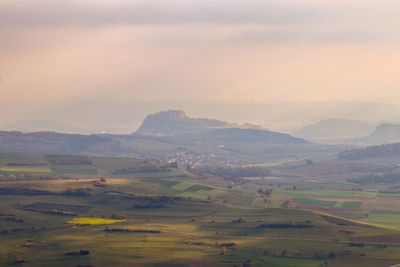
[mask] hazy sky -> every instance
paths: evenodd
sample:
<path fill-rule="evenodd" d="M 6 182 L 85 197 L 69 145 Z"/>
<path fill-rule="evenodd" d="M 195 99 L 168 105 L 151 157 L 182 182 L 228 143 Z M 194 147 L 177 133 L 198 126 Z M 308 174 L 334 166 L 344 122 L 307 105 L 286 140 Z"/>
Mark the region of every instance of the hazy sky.
<path fill-rule="evenodd" d="M 33 103 L 44 105 L 67 99 L 97 98 L 105 104 L 120 100 L 141 101 L 213 101 L 237 102 L 316 101 L 373 101 L 400 102 L 400 0 L 171 0 L 149 0 L 137 1 L 115 0 L 29 0 L 0 0 L 0 106 L 0 110 L 12 102 L 26 107 Z"/>

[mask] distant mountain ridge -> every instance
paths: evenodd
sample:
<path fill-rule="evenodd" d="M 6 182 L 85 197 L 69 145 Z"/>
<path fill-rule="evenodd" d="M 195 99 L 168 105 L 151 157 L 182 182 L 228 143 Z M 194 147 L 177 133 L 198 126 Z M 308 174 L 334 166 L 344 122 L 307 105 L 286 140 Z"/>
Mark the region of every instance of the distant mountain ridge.
<path fill-rule="evenodd" d="M 3 116 L 0 121 L 0 129 L 9 131 L 16 130 L 29 132 L 38 131 L 75 132 L 84 133 L 103 132 L 111 134 L 124 134 L 138 128 L 146 115 L 162 110 L 173 109 L 182 109 L 195 117 L 212 118 L 218 118 L 224 121 L 243 123 L 247 122 L 263 126 L 269 129 L 293 133 L 294 130 L 328 118 L 333 118 L 373 122 L 386 121 L 397 121 L 400 117 L 400 105 L 396 104 L 364 102 L 305 102 L 287 101 L 272 103 L 251 102 L 231 103 L 216 101 L 211 102 L 179 101 L 160 102 L 154 101 L 133 101 L 129 99 L 115 100 L 89 97 L 77 99 L 66 99 L 58 101 L 56 105 L 43 105 L 36 101 L 31 101 L 15 111 L 15 103 L 3 101 L 1 108 L 3 114 L 13 114 L 13 116 Z"/>
<path fill-rule="evenodd" d="M 351 141 L 350 143 L 356 145 L 368 145 L 366 146 L 379 145 L 388 144 L 400 142 L 400 124 L 393 124 L 385 123 L 387 124 L 382 124 L 376 127 L 375 131 L 373 132 L 369 135 L 365 137 L 356 139 Z"/>
<path fill-rule="evenodd" d="M 30 133 L 16 132 L 17 131 L 12 132 L 0 131 L 0 150 L 10 152 L 47 153 L 57 153 L 72 154 L 89 153 L 91 149 L 108 146 L 109 147 L 118 145 L 112 139 L 104 137 L 93 135 L 70 134 L 51 132 L 34 132 Z"/>
<path fill-rule="evenodd" d="M 151 136 L 177 136 L 171 140 L 179 141 L 177 139 L 182 138 L 189 140 L 197 141 L 201 140 L 208 145 L 211 143 L 219 143 L 223 144 L 229 142 L 253 143 L 272 144 L 304 144 L 309 142 L 302 139 L 282 133 L 270 131 L 256 125 L 249 124 L 239 125 L 219 120 L 200 118 L 192 118 L 187 116 L 183 110 L 168 110 L 146 116 L 142 124 L 134 134 L 139 134 Z"/>
<path fill-rule="evenodd" d="M 140 127 L 134 132 L 137 134 L 152 135 L 159 136 L 163 136 L 180 134 L 193 133 L 200 133 L 209 131 L 218 128 L 228 127 L 232 125 L 223 121 L 210 119 L 198 118 L 192 118 L 187 116 L 183 110 L 169 110 L 147 115 Z"/>
<path fill-rule="evenodd" d="M 341 119 L 326 119 L 320 121 L 316 123 L 302 128 L 292 132 L 294 136 L 302 138 L 320 143 L 340 143 L 347 140 L 364 137 L 367 136 L 373 132 L 377 124 L 374 124 L 362 121 Z"/>
<path fill-rule="evenodd" d="M 182 110 L 170 110 L 149 115 L 145 118 L 141 127 L 132 134 L 123 135 L 101 134 L 92 134 L 88 135 L 50 132 L 33 132 L 27 133 L 11 131 L 0 132 L 0 152 L 18 152 L 48 154 L 75 154 L 103 156 L 129 156 L 140 157 L 144 156 L 155 157 L 188 150 L 206 154 L 213 157 L 217 154 L 225 158 L 236 158 L 242 155 L 252 158 L 273 153 L 274 149 L 282 150 L 299 145 L 311 144 L 307 141 L 287 134 L 267 130 L 256 125 L 248 124 L 240 125 L 217 120 L 198 118 L 190 118 Z"/>

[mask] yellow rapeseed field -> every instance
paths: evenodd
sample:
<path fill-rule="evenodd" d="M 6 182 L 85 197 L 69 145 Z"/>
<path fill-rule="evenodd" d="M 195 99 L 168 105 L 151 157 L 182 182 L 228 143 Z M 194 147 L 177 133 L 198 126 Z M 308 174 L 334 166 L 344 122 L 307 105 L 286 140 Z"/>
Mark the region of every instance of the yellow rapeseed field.
<path fill-rule="evenodd" d="M 67 223 L 71 224 L 82 225 L 102 225 L 113 224 L 123 222 L 127 220 L 120 220 L 104 218 L 90 217 L 78 217 L 68 221 Z"/>

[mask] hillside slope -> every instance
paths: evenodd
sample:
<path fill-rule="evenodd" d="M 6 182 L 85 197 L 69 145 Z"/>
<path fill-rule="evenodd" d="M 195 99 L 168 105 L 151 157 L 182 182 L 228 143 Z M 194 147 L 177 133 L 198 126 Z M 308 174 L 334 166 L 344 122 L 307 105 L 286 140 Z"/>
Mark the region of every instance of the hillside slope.
<path fill-rule="evenodd" d="M 395 144 L 390 144 L 374 146 L 370 146 L 365 148 L 357 149 L 350 150 L 339 153 L 338 158 L 338 159 L 349 160 L 358 160 L 367 158 L 382 157 L 396 157 L 400 156 L 400 143 L 393 143 Z"/>
<path fill-rule="evenodd" d="M 369 146 L 374 145 L 379 145 L 395 143 L 400 142 L 400 125 L 398 124 L 383 124 L 376 127 L 375 131 L 370 134 L 370 135 L 363 138 L 359 138 L 351 141 L 350 143 L 352 144 L 359 145 L 365 145 Z"/>
<path fill-rule="evenodd" d="M 11 132 L 2 131 L 0 134 L 0 151 L 13 152 L 22 152 L 46 154 L 47 153 L 78 154 L 84 153 L 89 154 L 93 153 L 106 154 L 110 151 L 118 152 L 122 149 L 119 145 L 119 143 L 107 137 L 92 135 L 69 134 L 52 132 L 35 132 L 31 133 Z"/>
<path fill-rule="evenodd" d="M 345 140 L 364 137 L 367 136 L 373 132 L 376 126 L 375 124 L 368 123 L 368 122 L 352 120 L 340 119 L 326 119 L 319 122 L 305 127 L 297 130 L 292 133 L 295 136 L 302 138 L 320 143 L 339 143 Z"/>
<path fill-rule="evenodd" d="M 142 124 L 135 132 L 136 134 L 151 135 L 161 136 L 181 134 L 190 133 L 200 133 L 209 131 L 216 128 L 226 127 L 230 125 L 229 123 L 223 121 L 217 120 L 208 119 L 200 118 L 192 118 L 187 116 L 184 111 L 180 110 L 168 110 L 148 115 L 144 120 Z"/>

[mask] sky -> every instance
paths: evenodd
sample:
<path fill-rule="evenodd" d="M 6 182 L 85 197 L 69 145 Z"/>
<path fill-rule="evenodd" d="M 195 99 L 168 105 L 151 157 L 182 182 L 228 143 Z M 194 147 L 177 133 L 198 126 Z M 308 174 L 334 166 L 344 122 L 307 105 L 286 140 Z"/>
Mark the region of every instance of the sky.
<path fill-rule="evenodd" d="M 258 102 L 313 101 L 364 101 L 400 103 L 400 2 L 396 0 L 163 0 L 109 0 L 1 0 L 0 5 L 0 94 L 0 119 L 10 121 L 21 120 L 31 110 L 53 106 L 66 101 L 79 103 L 83 99 L 95 99 L 106 106 L 119 101 L 169 102 L 173 101 L 250 103 Z M 21 109 L 23 114 L 14 110 L 16 105 Z M 71 103 L 70 110 L 80 108 Z"/>

